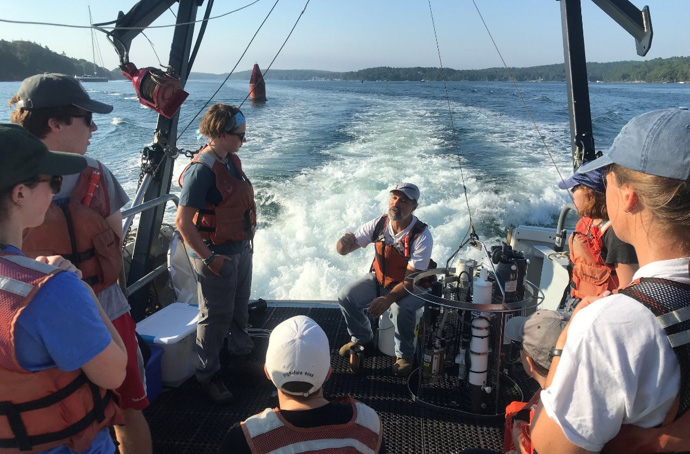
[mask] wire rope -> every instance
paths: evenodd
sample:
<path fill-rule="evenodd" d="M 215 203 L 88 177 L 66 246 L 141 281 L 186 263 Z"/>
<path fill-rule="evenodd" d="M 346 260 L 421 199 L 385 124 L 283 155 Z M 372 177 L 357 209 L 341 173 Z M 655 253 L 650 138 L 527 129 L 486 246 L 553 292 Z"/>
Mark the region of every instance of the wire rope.
<path fill-rule="evenodd" d="M 459 139 L 455 130 L 453 115 L 447 84 L 447 77 L 446 79 L 437 33 L 431 2 L 431 0 L 428 0 L 428 4 L 437 51 L 441 73 L 448 110 L 451 126 L 451 131 L 453 139 L 453 143 L 459 144 Z M 448 259 L 446 263 L 446 269 L 452 260 L 466 243 L 469 234 L 470 239 L 478 239 L 474 226 L 471 209 L 467 193 L 460 151 L 458 145 L 458 160 L 465 201 L 467 208 L 469 220 L 469 225 L 468 230 L 463 238 L 460 245 L 456 250 Z"/>
<path fill-rule="evenodd" d="M 178 136 L 177 139 L 178 141 L 184 133 L 201 113 L 215 97 L 220 90 L 234 72 L 251 45 L 257 35 L 278 4 L 279 0 L 276 0 L 273 6 L 256 31 L 247 45 L 245 49 L 234 66 L 217 89 L 189 122 Z M 275 61 L 282 51 L 305 12 L 311 0 L 307 0 L 293 26 L 272 60 L 265 72 L 266 75 Z M 249 93 L 240 104 L 239 108 L 242 106 L 249 96 Z"/>
<path fill-rule="evenodd" d="M 240 11 L 249 7 L 257 3 L 262 0 L 254 0 L 254 1 L 234 10 L 215 16 L 204 19 L 182 23 L 155 26 L 154 25 L 135 27 L 128 27 L 116 26 L 112 27 L 106 26 L 116 21 L 114 21 L 96 24 L 87 26 L 58 23 L 31 21 L 20 21 L 0 18 L 0 22 L 24 25 L 36 25 L 69 28 L 76 28 L 80 29 L 87 28 L 95 28 L 101 30 L 141 30 L 150 29 L 171 28 L 199 23 L 208 20 L 215 20 Z"/>
<path fill-rule="evenodd" d="M 500 58 L 504 68 L 520 99 L 532 123 L 534 128 L 538 135 L 552 163 L 558 174 L 561 181 L 565 184 L 564 178 L 554 159 L 553 155 L 530 110 L 521 92 L 518 87 L 515 79 L 511 73 L 493 36 L 482 14 L 477 5 L 475 0 L 472 0 L 474 6 Z M 568 190 L 568 194 L 574 204 L 573 194 Z"/>

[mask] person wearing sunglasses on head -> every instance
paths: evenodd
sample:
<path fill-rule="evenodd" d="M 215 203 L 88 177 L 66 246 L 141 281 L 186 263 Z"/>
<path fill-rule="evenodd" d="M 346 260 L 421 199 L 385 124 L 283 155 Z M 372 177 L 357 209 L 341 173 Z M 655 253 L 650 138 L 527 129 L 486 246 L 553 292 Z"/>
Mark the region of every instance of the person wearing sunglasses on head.
<path fill-rule="evenodd" d="M 66 454 L 75 452 L 112 454 L 115 448 L 107 426 L 123 423 L 123 418 L 115 394 L 109 391 L 119 387 L 125 378 L 127 355 L 123 342 L 101 307 L 93 291 L 78 278 L 69 262 L 58 258 L 46 259 L 57 266 L 27 258 L 21 251 L 24 230 L 41 224 L 55 192 L 60 190 L 60 175 L 77 174 L 87 166 L 83 156 L 68 153 L 50 152 L 40 140 L 18 125 L 0 123 L 0 295 L 0 436 L 0 452 L 20 452 Z"/>
<path fill-rule="evenodd" d="M 197 276 L 200 315 L 197 327 L 197 352 L 199 359 L 196 376 L 204 391 L 214 403 L 227 404 L 233 400 L 233 395 L 227 388 L 220 374 L 219 354 L 229 330 L 228 347 L 231 354 L 242 356 L 252 352 L 253 344 L 248 332 L 248 305 L 251 287 L 253 250 L 251 242 L 256 228 L 256 209 L 253 186 L 243 171 L 238 153 L 245 141 L 246 120 L 242 112 L 235 106 L 218 103 L 210 107 L 200 122 L 199 131 L 209 139 L 180 175 L 179 183 L 182 188 L 175 223 L 188 249 Z"/>
<path fill-rule="evenodd" d="M 79 174 L 65 176 L 61 189 L 54 197 L 43 224 L 25 232 L 23 251 L 30 257 L 60 255 L 74 263 L 81 271 L 83 280 L 89 284 L 97 294 L 105 312 L 122 337 L 128 351 L 128 367 L 126 380 L 118 390 L 125 416 L 125 425 L 115 427 L 121 454 L 151 453 L 151 439 L 148 425 L 142 411 L 149 404 L 142 379 L 144 367 L 135 332 L 135 324 L 131 316 L 129 303 L 117 282 L 122 272 L 122 220 L 121 209 L 129 200 L 124 190 L 110 170 L 98 160 L 85 156 L 88 166 Z M 92 99 L 77 80 L 64 74 L 48 73 L 30 76 L 22 82 L 18 91 L 10 100 L 10 105 L 15 107 L 11 114 L 12 122 L 20 125 L 40 139 L 49 149 L 80 155 L 86 155 L 92 134 L 98 129 L 92 114 L 106 114 L 112 112 L 113 106 Z"/>
<path fill-rule="evenodd" d="M 557 184 L 560 188 L 569 190 L 578 215 L 581 217 L 569 239 L 569 263 L 570 281 L 563 299 L 562 305 L 566 313 L 572 313 L 581 299 L 587 296 L 597 296 L 604 292 L 626 287 L 632 281 L 632 277 L 638 268 L 637 257 L 633 247 L 619 239 L 611 226 L 606 206 L 605 191 L 605 172 L 600 168 L 584 173 L 577 172 Z"/>

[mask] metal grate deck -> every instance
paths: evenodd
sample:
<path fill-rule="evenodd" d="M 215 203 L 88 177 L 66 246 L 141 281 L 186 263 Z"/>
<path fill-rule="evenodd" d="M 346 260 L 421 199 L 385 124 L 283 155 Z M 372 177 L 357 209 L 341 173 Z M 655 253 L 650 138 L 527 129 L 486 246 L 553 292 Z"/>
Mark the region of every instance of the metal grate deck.
<path fill-rule="evenodd" d="M 450 412 L 439 411 L 414 402 L 408 391 L 407 379 L 393 376 L 390 370 L 394 359 L 381 354 L 365 358 L 361 372 L 357 375 L 349 373 L 347 361 L 336 353 L 338 348 L 350 339 L 338 308 L 270 307 L 265 311 L 251 314 L 250 322 L 253 327 L 271 329 L 284 320 L 296 315 L 307 315 L 319 323 L 328 335 L 331 348 L 333 373 L 323 389 L 327 398 L 348 394 L 374 408 L 382 419 L 388 454 L 441 454 L 458 453 L 464 449 L 478 447 L 501 451 L 504 422 L 500 419 L 487 420 L 462 417 Z M 153 436 L 154 453 L 185 454 L 215 453 L 226 431 L 234 424 L 268 407 L 276 407 L 275 388 L 262 372 L 267 339 L 255 339 L 257 354 L 253 361 L 227 357 L 221 358 L 223 366 L 222 373 L 229 388 L 235 396 L 235 402 L 228 406 L 218 406 L 210 403 L 193 377 L 178 388 L 165 390 L 145 412 Z"/>

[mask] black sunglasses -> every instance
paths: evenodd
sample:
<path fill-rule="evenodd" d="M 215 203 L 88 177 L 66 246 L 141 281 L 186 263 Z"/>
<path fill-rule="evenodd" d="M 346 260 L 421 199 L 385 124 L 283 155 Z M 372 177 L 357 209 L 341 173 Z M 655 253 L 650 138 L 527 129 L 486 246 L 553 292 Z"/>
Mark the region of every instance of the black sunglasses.
<path fill-rule="evenodd" d="M 244 141 L 246 133 L 240 133 L 230 132 L 226 134 L 233 135 L 239 138 L 240 141 Z"/>
<path fill-rule="evenodd" d="M 63 178 L 62 175 L 54 175 L 52 176 L 38 179 L 38 183 L 48 182 L 53 193 L 54 194 L 58 194 L 61 190 Z"/>
<path fill-rule="evenodd" d="M 92 126 L 93 122 L 93 113 L 91 112 L 87 112 L 87 113 L 80 115 L 73 115 L 70 117 L 75 118 L 83 118 L 86 124 L 89 128 Z"/>

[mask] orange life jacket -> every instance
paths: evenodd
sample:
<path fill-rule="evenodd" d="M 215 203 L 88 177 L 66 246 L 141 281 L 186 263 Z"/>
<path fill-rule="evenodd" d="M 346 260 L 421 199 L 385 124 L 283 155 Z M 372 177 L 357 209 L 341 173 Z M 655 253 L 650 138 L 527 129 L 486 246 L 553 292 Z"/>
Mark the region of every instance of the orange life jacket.
<path fill-rule="evenodd" d="M 535 413 L 535 409 L 539 402 L 541 392 L 539 389 L 528 402 L 513 401 L 506 407 L 505 414 L 505 423 L 503 452 L 519 452 L 514 444 L 513 434 L 513 430 L 516 418 L 525 423 L 520 428 L 523 435 L 523 449 L 530 454 L 534 452 L 533 446 L 531 442 L 530 431 L 530 425 Z"/>
<path fill-rule="evenodd" d="M 77 452 L 86 450 L 102 427 L 125 423 L 115 394 L 92 383 L 80 369 L 70 372 L 64 372 L 55 367 L 35 372 L 27 371 L 20 366 L 16 357 L 14 326 L 21 312 L 28 306 L 39 289 L 60 270 L 56 268 L 16 254 L 2 253 L 0 257 L 0 275 L 5 277 L 0 284 L 0 452 L 7 454 L 44 451 L 50 448 L 63 445 Z"/>
<path fill-rule="evenodd" d="M 384 230 L 387 226 L 388 220 L 388 215 L 383 215 L 379 220 L 376 225 L 372 236 L 372 240 L 375 244 L 376 253 L 373 261 L 370 270 L 375 272 L 378 284 L 388 289 L 392 289 L 396 285 L 405 279 L 406 272 L 409 259 L 412 253 L 411 249 L 414 242 L 427 226 L 426 224 L 418 220 L 402 241 L 402 251 L 398 250 L 394 245 L 385 244 Z M 428 288 L 432 282 L 436 280 L 436 276 L 431 276 L 420 281 L 420 285 Z M 438 265 L 432 260 L 430 260 L 428 269 L 434 269 Z"/>
<path fill-rule="evenodd" d="M 602 453 L 607 454 L 621 453 L 640 454 L 690 452 L 690 343 L 686 340 L 690 329 L 690 316 L 684 313 L 690 306 L 690 285 L 659 278 L 641 278 L 619 292 L 637 300 L 653 312 L 666 334 L 680 365 L 681 379 L 679 394 L 661 425 L 651 428 L 643 428 L 632 425 L 623 425 L 617 435 L 603 447 Z"/>
<path fill-rule="evenodd" d="M 289 452 L 297 454 L 306 453 L 326 452 L 336 454 L 348 454 L 379 453 L 382 441 L 382 425 L 376 411 L 348 396 L 334 401 L 340 403 L 349 403 L 353 409 L 353 416 L 351 420 L 344 424 L 305 428 L 292 426 L 280 414 L 279 409 L 267 409 L 241 423 L 245 438 L 253 454 L 265 454 L 271 452 L 277 452 L 282 448 L 290 448 Z"/>
<path fill-rule="evenodd" d="M 602 226 L 594 226 L 591 218 L 583 217 L 578 222 L 575 230 L 569 239 L 571 270 L 571 297 L 582 299 L 586 296 L 596 296 L 607 290 L 611 291 L 618 288 L 619 281 L 613 266 L 607 265 L 601 256 L 602 246 L 602 237 L 604 233 L 610 226 L 610 220 Z"/>
<path fill-rule="evenodd" d="M 217 246 L 231 242 L 253 239 L 256 228 L 256 209 L 253 186 L 242 170 L 240 160 L 234 152 L 228 155 L 242 179 L 234 178 L 225 166 L 208 153 L 199 152 L 183 171 L 179 179 L 179 186 L 183 186 L 184 173 L 190 165 L 196 163 L 203 164 L 215 174 L 216 186 L 222 197 L 221 201 L 217 206 L 207 202 L 205 209 L 199 209 L 193 220 L 202 238 Z"/>
<path fill-rule="evenodd" d="M 97 167 L 89 166 L 80 174 L 78 182 L 70 195 L 69 203 L 59 204 L 52 202 L 46 214 L 44 222 L 40 226 L 25 230 L 22 249 L 25 254 L 30 257 L 60 255 L 69 260 L 82 271 L 83 279 L 97 293 L 117 282 L 122 268 L 122 257 L 119 236 L 109 225 L 106 220 L 110 213 L 110 204 L 106 184 L 101 184 L 103 170 L 99 162 Z"/>

